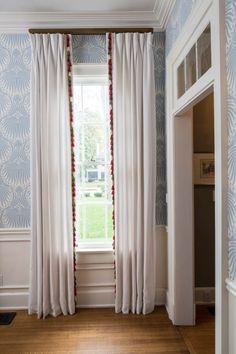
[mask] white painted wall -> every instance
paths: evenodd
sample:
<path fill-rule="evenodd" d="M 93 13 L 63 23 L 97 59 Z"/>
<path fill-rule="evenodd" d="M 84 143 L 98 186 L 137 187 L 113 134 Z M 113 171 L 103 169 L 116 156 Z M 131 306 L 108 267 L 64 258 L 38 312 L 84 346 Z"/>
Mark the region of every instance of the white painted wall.
<path fill-rule="evenodd" d="M 29 285 L 30 240 L 30 230 L 24 230 L 20 229 L 10 230 L 2 229 L 0 232 L 0 309 L 27 309 Z M 114 307 L 114 285 L 113 252 L 101 251 L 96 252 L 88 251 L 79 252 L 77 255 L 77 275 L 78 281 L 77 302 L 77 306 L 82 307 Z M 165 304 L 166 300 L 167 274 L 167 243 L 165 226 L 156 226 L 157 236 L 157 252 L 158 256 L 157 277 L 157 282 L 156 305 Z"/>

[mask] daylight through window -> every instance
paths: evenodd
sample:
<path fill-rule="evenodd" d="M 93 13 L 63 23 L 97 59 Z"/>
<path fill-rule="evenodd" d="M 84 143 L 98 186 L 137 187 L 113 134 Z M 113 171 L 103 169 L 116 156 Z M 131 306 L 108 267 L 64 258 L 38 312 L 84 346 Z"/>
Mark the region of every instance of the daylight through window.
<path fill-rule="evenodd" d="M 76 182 L 76 206 L 77 222 L 76 226 L 77 234 L 77 241 L 81 247 L 111 245 L 112 235 L 112 208 L 111 187 L 110 164 L 110 130 L 108 112 L 108 95 L 107 76 L 84 76 L 76 75 L 74 81 L 74 109 L 75 121 L 74 126 L 75 142 Z"/>

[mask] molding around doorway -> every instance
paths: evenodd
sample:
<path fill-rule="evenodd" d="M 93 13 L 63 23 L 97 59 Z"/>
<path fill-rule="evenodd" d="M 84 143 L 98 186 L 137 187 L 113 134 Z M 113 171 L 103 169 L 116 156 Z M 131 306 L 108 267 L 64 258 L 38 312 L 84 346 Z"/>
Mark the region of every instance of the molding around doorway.
<path fill-rule="evenodd" d="M 170 318 L 175 324 L 176 310 L 176 304 L 181 303 L 178 297 L 181 293 L 178 288 L 182 286 L 181 272 L 180 278 L 176 279 L 176 270 L 181 259 L 180 255 L 176 251 L 176 244 L 178 244 L 178 233 L 176 227 L 180 213 L 175 208 L 176 199 L 175 177 L 178 173 L 178 165 L 175 160 L 176 155 L 174 142 L 175 138 L 174 122 L 177 117 L 189 111 L 194 105 L 211 91 L 214 91 L 214 115 L 215 137 L 215 214 L 216 246 L 215 250 L 216 266 L 216 282 L 215 286 L 216 298 L 216 354 L 228 353 L 228 296 L 225 281 L 227 277 L 228 264 L 227 255 L 227 137 L 226 102 L 225 36 L 224 20 L 224 2 L 220 0 L 199 0 L 186 22 L 174 46 L 167 57 L 166 62 L 167 121 L 166 125 L 167 133 L 167 187 L 168 193 L 167 197 L 168 205 L 168 279 L 167 308 Z M 177 96 L 177 70 L 178 66 L 196 41 L 199 36 L 209 22 L 211 23 L 212 49 L 212 68 L 201 78 L 178 100 Z M 184 252 L 184 243 L 182 236 L 183 247 L 182 252 Z"/>

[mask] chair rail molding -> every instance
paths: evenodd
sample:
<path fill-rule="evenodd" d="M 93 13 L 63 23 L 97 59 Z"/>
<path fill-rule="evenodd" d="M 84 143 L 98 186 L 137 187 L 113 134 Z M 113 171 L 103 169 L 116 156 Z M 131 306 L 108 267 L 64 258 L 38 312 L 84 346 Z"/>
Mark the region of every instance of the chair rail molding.
<path fill-rule="evenodd" d="M 235 297 L 236 297 L 236 279 L 234 280 L 230 280 L 232 279 L 227 278 L 225 282 L 226 282 L 226 287 L 229 293 Z"/>
<path fill-rule="evenodd" d="M 0 229 L 0 242 L 22 242 L 26 241 L 27 242 L 31 240 L 31 229 L 27 228 L 20 228 L 10 229 L 6 229 L 2 228 L 4 229 Z"/>

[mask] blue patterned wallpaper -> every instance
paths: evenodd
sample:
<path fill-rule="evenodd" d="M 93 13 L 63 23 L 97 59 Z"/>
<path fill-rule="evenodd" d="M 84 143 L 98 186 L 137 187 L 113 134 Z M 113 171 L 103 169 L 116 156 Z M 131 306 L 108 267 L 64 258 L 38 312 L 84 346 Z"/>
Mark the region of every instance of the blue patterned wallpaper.
<path fill-rule="evenodd" d="M 155 73 L 156 106 L 156 111 L 157 143 L 157 180 L 156 203 L 156 223 L 159 225 L 166 225 L 167 219 L 166 191 L 166 150 L 165 127 L 165 33 L 161 32 L 156 32 L 153 36 L 154 63 Z"/>
<path fill-rule="evenodd" d="M 228 123 L 228 226 L 229 248 L 229 275 L 231 279 L 236 278 L 236 2 L 233 0 L 226 0 L 225 5 L 226 47 L 227 82 L 227 88 L 228 92 L 227 99 L 227 105 L 228 113 L 227 111 Z"/>
<path fill-rule="evenodd" d="M 236 4 L 235 0 L 225 0 L 225 20 L 226 42 L 226 55 L 227 77 L 227 108 L 228 130 L 228 227 L 229 249 L 229 276 L 232 280 L 236 278 L 236 63 Z M 193 1 L 189 0 L 176 0 L 174 8 L 169 20 L 166 32 L 166 51 L 169 53 L 185 22 L 193 7 Z"/>
<path fill-rule="evenodd" d="M 200 0 L 175 0 L 175 4 L 171 14 L 168 21 L 166 31 L 166 55 L 168 55 L 174 43 L 178 37 L 188 17 L 192 10 L 195 3 L 199 1 Z"/>
<path fill-rule="evenodd" d="M 73 35 L 72 38 L 73 58 L 73 62 L 79 64 L 83 63 L 96 64 L 106 64 L 107 59 L 106 40 L 106 35 Z"/>
<path fill-rule="evenodd" d="M 30 50 L 30 45 L 28 35 L 23 35 L 1 34 L 0 37 L 0 228 L 30 227 L 30 145 L 29 140 L 30 128 L 29 121 L 30 101 L 29 97 L 30 83 L 30 63 L 31 59 Z"/>
<path fill-rule="evenodd" d="M 154 62 L 155 68 L 155 77 L 156 99 L 157 134 L 157 180 L 156 203 L 156 223 L 159 225 L 165 225 L 167 217 L 166 194 L 166 157 L 165 134 L 165 33 L 161 32 L 158 32 L 153 35 Z M 106 50 L 106 39 L 105 35 L 83 35 L 79 36 L 73 36 L 73 59 L 74 63 L 96 63 L 105 64 L 107 59 Z"/>
<path fill-rule="evenodd" d="M 30 106 L 30 63 L 31 59 L 30 50 L 30 43 L 28 35 L 18 34 L 1 34 L 0 37 L 0 228 L 22 228 L 30 226 L 30 124 L 29 120 Z M 165 101 L 164 97 L 165 87 L 165 33 L 155 33 L 153 41 L 155 64 L 156 94 L 157 122 L 157 197 L 156 217 L 157 224 L 166 224 L 166 205 L 165 201 L 166 187 L 165 139 Z M 73 36 L 73 57 L 75 63 L 106 63 L 106 41 L 104 35 L 83 35 L 81 36 Z"/>

